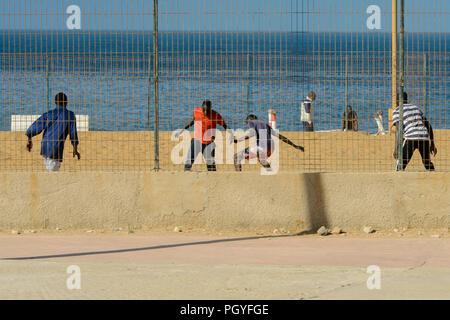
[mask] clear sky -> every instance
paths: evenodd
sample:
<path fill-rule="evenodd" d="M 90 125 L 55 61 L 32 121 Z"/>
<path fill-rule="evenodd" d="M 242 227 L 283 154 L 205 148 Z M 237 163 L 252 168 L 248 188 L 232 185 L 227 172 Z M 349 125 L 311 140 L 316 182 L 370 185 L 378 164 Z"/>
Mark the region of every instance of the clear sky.
<path fill-rule="evenodd" d="M 389 32 L 391 28 L 391 0 L 159 0 L 159 25 L 161 31 L 179 30 L 190 31 L 288 31 L 311 31 L 368 32 L 366 21 L 369 15 L 366 11 L 370 5 L 378 5 L 381 11 L 381 32 Z M 81 30 L 88 31 L 104 30 L 135 31 L 151 31 L 153 27 L 153 0 L 0 0 L 0 30 L 67 30 L 66 21 L 69 16 L 65 10 L 71 5 L 78 5 L 81 10 Z M 412 32 L 450 32 L 450 0 L 405 0 L 406 8 L 406 30 Z"/>

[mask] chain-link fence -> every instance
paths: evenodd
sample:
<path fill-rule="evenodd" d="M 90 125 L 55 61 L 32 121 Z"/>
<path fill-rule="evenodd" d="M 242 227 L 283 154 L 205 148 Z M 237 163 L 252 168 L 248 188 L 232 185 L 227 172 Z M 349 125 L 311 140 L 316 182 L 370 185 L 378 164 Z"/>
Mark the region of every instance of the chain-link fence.
<path fill-rule="evenodd" d="M 33 149 L 28 153 L 25 132 L 39 116 L 56 107 L 54 99 L 57 92 L 64 92 L 68 99 L 67 108 L 75 113 L 81 160 L 73 158 L 69 135 L 66 142 L 61 171 L 111 170 L 182 170 L 189 155 L 190 140 L 201 123 L 197 117 L 188 134 L 174 135 L 173 131 L 182 128 L 194 119 L 194 108 L 201 108 L 203 100 L 211 100 L 213 110 L 221 114 L 228 128 L 247 130 L 247 115 L 253 114 L 264 123 L 269 123 L 269 109 L 277 113 L 270 125 L 295 144 L 305 147 L 304 153 L 274 137 L 277 160 L 271 155 L 269 162 L 277 161 L 280 169 L 302 172 L 364 172 L 395 171 L 395 127 L 391 129 L 396 90 L 399 83 L 396 48 L 391 44 L 397 33 L 392 33 L 396 15 L 392 0 L 355 1 L 349 0 L 216 1 L 198 0 L 177 0 L 159 1 L 158 12 L 154 11 L 155 1 L 133 0 L 62 1 L 52 0 L 27 1 L 0 0 L 0 169 L 4 171 L 41 171 L 47 169 L 40 154 L 42 133 L 33 138 Z M 450 171 L 449 103 L 450 99 L 450 27 L 448 23 L 450 4 L 444 0 L 405 0 L 404 88 L 408 95 L 408 102 L 419 107 L 432 126 L 437 154 L 430 156 L 437 171 Z M 235 170 L 233 155 L 258 142 L 253 138 L 243 143 L 230 143 L 223 129 L 218 125 L 215 160 L 218 170 Z M 406 169 L 410 171 L 424 171 L 420 153 L 416 151 Z M 257 159 L 243 159 L 243 171 L 260 169 Z M 203 157 L 199 156 L 193 170 L 207 170 Z M 305 108 L 306 97 L 313 90 L 317 98 Z"/>

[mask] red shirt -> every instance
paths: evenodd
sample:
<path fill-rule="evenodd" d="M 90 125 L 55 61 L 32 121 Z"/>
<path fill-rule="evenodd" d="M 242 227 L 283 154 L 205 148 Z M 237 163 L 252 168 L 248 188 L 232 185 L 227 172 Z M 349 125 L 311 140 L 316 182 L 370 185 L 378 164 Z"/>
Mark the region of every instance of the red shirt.
<path fill-rule="evenodd" d="M 215 137 L 215 131 L 218 124 L 224 127 L 225 123 L 221 115 L 212 109 L 210 116 L 206 116 L 203 112 L 203 110 L 200 106 L 199 108 L 195 108 L 193 112 L 195 124 L 194 137 L 195 139 L 200 141 L 203 144 L 208 144 L 214 141 Z"/>

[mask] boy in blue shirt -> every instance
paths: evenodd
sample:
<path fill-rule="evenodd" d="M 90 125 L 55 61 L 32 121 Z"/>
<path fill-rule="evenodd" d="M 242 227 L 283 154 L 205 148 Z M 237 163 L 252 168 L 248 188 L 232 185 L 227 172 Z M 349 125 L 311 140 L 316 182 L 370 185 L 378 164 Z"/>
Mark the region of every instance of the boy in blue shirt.
<path fill-rule="evenodd" d="M 56 108 L 45 113 L 34 122 L 28 129 L 26 133 L 28 138 L 27 149 L 31 153 L 32 145 L 32 138 L 43 131 L 43 138 L 41 144 L 41 150 L 40 154 L 43 156 L 46 167 L 48 171 L 58 171 L 61 165 L 63 158 L 64 144 L 68 134 L 70 135 L 70 139 L 73 146 L 73 157 L 77 156 L 78 160 L 80 160 L 80 154 L 77 149 L 79 143 L 78 139 L 75 114 L 66 108 L 67 104 L 67 97 L 64 93 L 60 92 L 55 97 Z"/>

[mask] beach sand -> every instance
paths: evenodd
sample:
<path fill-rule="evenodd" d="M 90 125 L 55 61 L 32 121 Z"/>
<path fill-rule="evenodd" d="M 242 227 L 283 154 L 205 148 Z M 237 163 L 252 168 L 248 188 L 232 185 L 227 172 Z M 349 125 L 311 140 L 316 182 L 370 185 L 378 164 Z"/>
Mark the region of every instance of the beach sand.
<path fill-rule="evenodd" d="M 294 132 L 282 132 L 295 143 L 305 147 L 304 153 L 280 142 L 279 153 L 279 167 L 281 171 L 316 172 L 387 172 L 395 170 L 395 161 L 392 156 L 394 144 L 394 134 L 382 136 L 371 135 L 361 132 L 350 132 L 333 131 L 312 133 Z M 148 171 L 154 169 L 154 153 L 153 132 L 142 132 L 79 132 L 81 160 L 77 161 L 72 156 L 72 147 L 67 139 L 61 171 Z M 0 171 L 46 171 L 40 153 L 40 142 L 42 135 L 33 138 L 33 149 L 31 153 L 27 152 L 26 147 L 27 140 L 23 132 L 0 132 Z M 435 140 L 438 151 L 437 156 L 432 158 L 437 171 L 450 171 L 450 130 L 435 130 Z M 171 132 L 160 132 L 160 169 L 165 170 L 183 170 L 184 157 L 180 157 L 182 164 L 174 164 L 171 159 L 172 150 L 180 142 L 171 140 Z M 406 171 L 425 171 L 418 151 L 416 151 Z M 234 170 L 233 164 L 220 164 L 220 151 L 216 151 L 217 170 L 229 171 Z M 259 170 L 260 166 L 256 164 L 243 164 L 243 171 Z M 207 167 L 203 164 L 193 166 L 193 171 L 205 171 Z M 224 141 L 222 152 L 226 155 L 226 147 Z"/>

